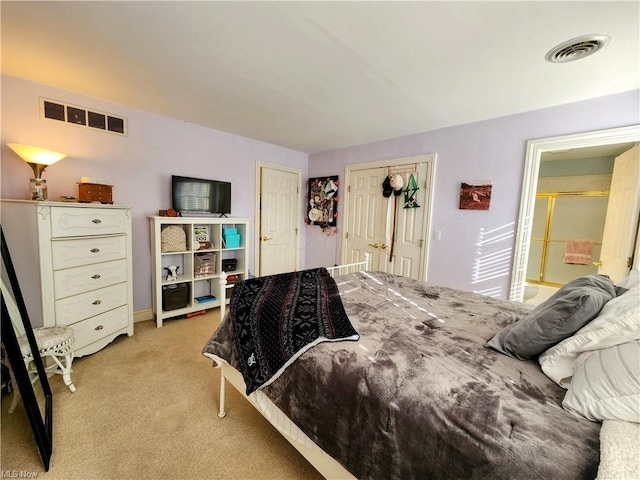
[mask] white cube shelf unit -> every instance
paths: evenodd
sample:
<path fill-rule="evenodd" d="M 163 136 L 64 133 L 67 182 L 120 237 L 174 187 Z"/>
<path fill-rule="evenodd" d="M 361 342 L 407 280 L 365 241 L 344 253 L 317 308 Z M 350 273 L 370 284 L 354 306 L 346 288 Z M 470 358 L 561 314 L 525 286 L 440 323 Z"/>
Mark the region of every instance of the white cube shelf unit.
<path fill-rule="evenodd" d="M 148 216 L 150 222 L 151 238 L 153 300 L 153 311 L 158 327 L 162 327 L 164 319 L 189 315 L 220 306 L 220 275 L 225 264 L 225 273 L 229 276 L 236 276 L 238 281 L 246 279 L 248 275 L 247 241 L 249 237 L 249 218 L 173 217 Z M 184 233 L 184 243 L 162 247 L 162 231 L 168 227 L 180 228 Z M 225 229 L 236 229 L 240 239 L 239 244 L 225 243 Z M 174 280 L 171 275 L 170 266 L 177 267 L 177 275 Z M 233 288 L 232 282 L 226 288 Z M 226 292 L 227 303 L 230 295 Z"/>

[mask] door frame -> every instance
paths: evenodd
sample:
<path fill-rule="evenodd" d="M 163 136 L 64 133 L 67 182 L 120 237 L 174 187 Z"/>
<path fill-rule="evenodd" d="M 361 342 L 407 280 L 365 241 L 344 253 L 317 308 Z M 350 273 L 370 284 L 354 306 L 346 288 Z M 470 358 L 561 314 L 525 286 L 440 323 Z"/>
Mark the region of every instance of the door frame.
<path fill-rule="evenodd" d="M 351 180 L 351 172 L 368 169 L 390 167 L 413 163 L 427 163 L 427 175 L 424 186 L 420 187 L 427 189 L 425 200 L 426 204 L 423 209 L 423 227 L 422 234 L 423 244 L 419 261 L 420 273 L 420 279 L 426 281 L 428 273 L 428 264 L 430 241 L 430 236 L 432 216 L 434 194 L 436 163 L 437 155 L 434 153 L 429 153 L 408 157 L 388 159 L 365 163 L 352 164 L 345 166 L 345 183 L 346 187 L 343 195 L 344 199 L 342 213 L 342 233 L 340 237 L 341 265 L 348 262 L 348 255 L 346 251 L 346 227 L 349 223 L 348 222 L 350 196 L 349 187 Z M 382 184 L 379 191 L 382 195 Z"/>
<path fill-rule="evenodd" d="M 260 266 L 261 244 L 260 240 L 261 224 L 261 200 L 262 192 L 261 187 L 262 169 L 267 168 L 273 170 L 277 170 L 297 175 L 297 193 L 295 223 L 297 232 L 295 250 L 295 262 L 296 270 L 300 270 L 301 228 L 302 174 L 302 169 L 295 167 L 291 167 L 259 161 L 256 161 L 255 176 L 255 183 L 256 187 L 255 196 L 254 216 L 255 220 L 254 237 L 254 267 L 253 272 L 257 277 L 260 273 Z"/>
<path fill-rule="evenodd" d="M 534 213 L 535 199 L 541 158 L 543 153 L 559 150 L 600 146 L 623 143 L 640 142 L 640 125 L 631 125 L 631 126 L 560 136 L 542 138 L 528 141 L 526 151 L 520 208 L 518 217 L 513 259 L 513 264 L 509 299 L 515 301 L 522 302 L 523 298 L 531 237 L 531 231 Z M 636 243 L 636 251 L 637 253 L 640 243 Z M 636 254 L 636 269 L 639 260 Z"/>

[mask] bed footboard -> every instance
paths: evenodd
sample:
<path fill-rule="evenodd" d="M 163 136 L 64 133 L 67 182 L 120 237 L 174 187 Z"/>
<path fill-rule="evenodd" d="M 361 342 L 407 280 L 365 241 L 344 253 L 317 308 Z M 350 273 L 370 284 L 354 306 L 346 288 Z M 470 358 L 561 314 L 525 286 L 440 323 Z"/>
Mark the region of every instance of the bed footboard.
<path fill-rule="evenodd" d="M 364 252 L 364 261 L 349 264 L 341 265 L 337 265 L 333 267 L 327 267 L 327 270 L 333 278 L 337 275 L 342 275 L 355 272 L 365 270 L 363 271 L 369 270 L 370 255 L 368 252 Z"/>
<path fill-rule="evenodd" d="M 253 392 L 249 397 L 245 394 L 246 386 L 240 372 L 220 358 L 211 356 L 216 368 L 221 371 L 220 384 L 220 395 L 217 416 L 223 419 L 226 415 L 225 401 L 226 393 L 226 381 L 228 381 L 280 432 L 288 442 L 310 462 L 326 479 L 355 480 L 354 476 L 339 463 L 318 446 L 301 430 L 260 390 Z M 365 253 L 363 261 L 326 268 L 332 277 L 338 275 L 369 269 L 370 254 Z M 224 319 L 227 305 L 226 292 L 227 276 L 225 272 L 221 272 L 219 280 L 220 286 L 220 320 Z"/>
<path fill-rule="evenodd" d="M 359 271 L 365 271 L 369 269 L 370 257 L 369 253 L 365 251 L 363 260 L 359 262 L 331 267 L 327 267 L 327 270 L 331 276 L 342 275 Z M 228 302 L 226 296 L 227 275 L 223 270 L 220 274 L 219 281 L 220 286 L 219 290 L 220 310 L 220 319 L 222 320 L 226 313 L 226 307 Z"/>

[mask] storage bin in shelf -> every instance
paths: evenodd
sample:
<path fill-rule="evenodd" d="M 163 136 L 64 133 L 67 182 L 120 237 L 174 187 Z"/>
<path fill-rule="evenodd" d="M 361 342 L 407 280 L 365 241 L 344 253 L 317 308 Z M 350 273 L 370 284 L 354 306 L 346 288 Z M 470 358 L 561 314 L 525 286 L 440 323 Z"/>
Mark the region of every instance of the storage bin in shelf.
<path fill-rule="evenodd" d="M 194 278 L 198 279 L 201 278 L 209 278 L 213 277 L 216 273 L 216 264 L 217 256 L 216 252 L 198 252 L 194 253 L 194 266 L 193 270 L 194 274 Z"/>
<path fill-rule="evenodd" d="M 173 311 L 183 309 L 190 307 L 191 290 L 189 282 L 184 282 L 180 283 L 173 283 L 162 287 L 162 307 L 163 311 Z"/>
<path fill-rule="evenodd" d="M 224 247 L 228 249 L 235 248 L 240 248 L 241 240 L 241 236 L 237 228 L 225 227 L 223 230 L 223 238 L 225 243 Z"/>

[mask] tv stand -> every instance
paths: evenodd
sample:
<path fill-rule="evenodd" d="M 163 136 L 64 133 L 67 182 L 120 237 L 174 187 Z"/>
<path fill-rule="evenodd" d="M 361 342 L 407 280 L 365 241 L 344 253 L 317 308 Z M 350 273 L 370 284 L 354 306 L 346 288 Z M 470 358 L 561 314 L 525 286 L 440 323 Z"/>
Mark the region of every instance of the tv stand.
<path fill-rule="evenodd" d="M 228 304 L 234 282 L 228 282 L 224 287 L 220 283 L 220 276 L 222 271 L 240 281 L 248 278 L 248 258 L 247 247 L 249 240 L 249 218 L 217 218 L 209 216 L 171 217 L 148 216 L 150 224 L 152 264 L 153 308 L 157 327 L 163 327 L 163 321 L 171 318 L 187 316 L 209 309 L 220 307 L 221 288 L 226 288 L 224 296 Z M 174 251 L 172 247 L 163 247 L 162 232 L 165 227 L 177 227 L 184 231 L 186 245 L 177 247 L 185 250 Z M 224 241 L 224 228 L 235 228 L 240 235 L 240 243 L 232 245 Z M 177 267 L 177 278 L 167 275 L 166 268 Z"/>

